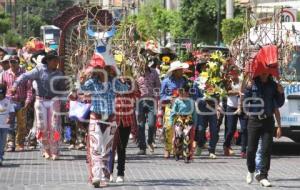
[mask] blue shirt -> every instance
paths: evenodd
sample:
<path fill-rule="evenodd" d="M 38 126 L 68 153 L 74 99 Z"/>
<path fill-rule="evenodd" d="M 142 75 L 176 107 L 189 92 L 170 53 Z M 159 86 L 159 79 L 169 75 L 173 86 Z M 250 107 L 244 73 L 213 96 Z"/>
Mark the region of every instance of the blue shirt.
<path fill-rule="evenodd" d="M 254 83 L 251 88 L 246 88 L 244 92 L 245 96 L 244 98 L 244 102 L 246 106 L 245 108 L 247 112 L 251 112 L 250 115 L 256 115 L 265 114 L 270 117 L 272 117 L 276 108 L 279 108 L 284 105 L 285 99 L 284 93 L 280 94 L 277 90 L 277 83 L 270 79 L 265 83 L 262 83 L 259 78 L 255 78 Z M 247 100 L 247 98 L 260 98 L 262 101 L 258 100 Z M 258 106 L 261 105 L 263 100 L 264 104 L 263 106 Z"/>
<path fill-rule="evenodd" d="M 183 77 L 179 79 L 176 79 L 172 76 L 170 76 L 166 78 L 162 81 L 160 96 L 160 97 L 162 101 L 171 100 L 173 93 L 173 91 L 183 87 L 187 82 L 187 81 L 188 80 Z"/>
<path fill-rule="evenodd" d="M 84 85 L 80 86 L 83 91 L 89 91 L 91 94 L 91 108 L 90 110 L 98 114 L 109 116 L 115 113 L 115 99 L 116 93 L 128 91 L 129 87 L 125 84 L 122 83 L 118 80 L 113 80 L 109 78 L 108 82 L 103 83 L 96 78 L 92 78 L 88 80 L 87 80 Z"/>
<path fill-rule="evenodd" d="M 194 103 L 193 99 L 189 98 L 176 98 L 173 104 L 172 109 L 170 114 L 170 118 L 169 121 L 171 126 L 173 125 L 174 121 L 176 115 L 180 115 L 180 116 L 184 115 L 184 116 L 188 115 L 192 115 L 193 119 L 194 122 L 195 120 L 195 110 Z"/>
<path fill-rule="evenodd" d="M 65 90 L 66 85 L 65 80 L 64 78 L 59 78 L 63 76 L 62 72 L 58 70 L 52 71 L 48 70 L 48 68 L 46 64 L 42 64 L 37 66 L 32 70 L 21 75 L 18 78 L 15 82 L 13 86 L 15 88 L 22 83 L 29 80 L 36 81 L 37 87 L 36 91 L 36 95 L 42 97 L 47 97 L 52 98 L 59 95 L 65 95 L 59 91 Z"/>

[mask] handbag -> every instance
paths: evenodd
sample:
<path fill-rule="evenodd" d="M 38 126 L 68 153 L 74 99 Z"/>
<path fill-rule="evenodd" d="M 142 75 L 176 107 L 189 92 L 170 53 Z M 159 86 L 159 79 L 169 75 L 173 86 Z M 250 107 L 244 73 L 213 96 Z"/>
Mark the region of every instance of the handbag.
<path fill-rule="evenodd" d="M 69 117 L 71 120 L 75 120 L 84 121 L 88 116 L 90 112 L 90 110 L 91 104 L 88 104 L 77 101 L 70 101 Z"/>

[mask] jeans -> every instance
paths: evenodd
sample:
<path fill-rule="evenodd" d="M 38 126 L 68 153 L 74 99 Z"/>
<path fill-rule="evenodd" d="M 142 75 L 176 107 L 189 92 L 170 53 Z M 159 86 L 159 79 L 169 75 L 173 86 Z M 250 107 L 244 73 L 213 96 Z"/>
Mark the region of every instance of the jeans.
<path fill-rule="evenodd" d="M 266 179 L 268 176 L 268 172 L 270 168 L 271 155 L 271 151 L 273 140 L 274 122 L 275 124 L 273 116 L 263 120 L 259 120 L 254 118 L 250 118 L 248 124 L 248 140 L 247 161 L 248 171 L 254 174 L 256 166 L 255 162 L 256 154 L 258 147 L 259 139 L 262 138 L 261 155 L 262 160 L 261 165 L 261 172 L 259 178 L 262 179 Z"/>
<path fill-rule="evenodd" d="M 225 140 L 223 146 L 228 148 L 231 146 L 231 142 L 235 132 L 237 128 L 237 123 L 239 119 L 240 122 L 242 139 L 241 145 L 242 143 L 242 152 L 246 152 L 247 142 L 247 119 L 246 119 L 244 114 L 239 115 L 233 114 L 236 110 L 237 112 L 237 108 L 227 106 L 227 110 L 225 111 L 229 114 L 226 115 L 227 121 L 227 131 L 225 136 Z"/>
<path fill-rule="evenodd" d="M 8 138 L 9 146 L 13 147 L 11 148 L 15 147 L 15 144 L 23 146 L 25 141 L 25 138 L 27 134 L 27 110 L 23 107 L 25 103 L 13 102 L 15 106 L 14 107 L 15 110 L 17 123 L 16 124 L 14 118 L 11 124 L 11 128 L 9 131 Z"/>
<path fill-rule="evenodd" d="M 211 138 L 209 144 L 209 149 L 208 147 L 209 153 L 215 153 L 216 146 L 219 139 L 219 130 L 217 124 L 217 115 L 215 114 L 213 115 L 198 115 L 198 125 L 196 130 L 198 130 L 197 135 L 198 133 L 197 142 L 198 140 L 198 145 L 199 147 L 203 147 L 206 142 L 206 130 L 209 125 L 210 134 Z"/>
<path fill-rule="evenodd" d="M 4 160 L 3 159 L 4 154 L 4 150 L 6 143 L 7 135 L 9 131 L 9 129 L 7 128 L 0 128 L 0 161 Z"/>
<path fill-rule="evenodd" d="M 261 173 L 260 172 L 262 168 L 262 140 L 260 137 L 258 147 L 256 154 L 255 161 L 256 165 L 256 169 L 255 169 L 257 173 Z"/>
<path fill-rule="evenodd" d="M 142 150 L 146 150 L 146 139 L 145 130 L 146 122 L 148 122 L 148 139 L 147 143 L 150 144 L 152 144 L 154 139 L 154 131 L 156 120 L 155 105 L 154 101 L 150 100 L 141 100 L 138 104 L 138 119 L 137 117 L 138 123 L 138 136 L 139 148 Z"/>

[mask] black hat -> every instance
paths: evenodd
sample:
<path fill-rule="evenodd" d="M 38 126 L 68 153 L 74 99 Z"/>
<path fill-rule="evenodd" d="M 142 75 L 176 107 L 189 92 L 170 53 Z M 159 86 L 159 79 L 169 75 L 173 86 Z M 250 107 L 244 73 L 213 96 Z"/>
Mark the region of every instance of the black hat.
<path fill-rule="evenodd" d="M 60 59 L 63 57 L 61 56 L 59 56 L 57 52 L 58 51 L 52 50 L 48 52 L 45 57 L 45 60 Z"/>

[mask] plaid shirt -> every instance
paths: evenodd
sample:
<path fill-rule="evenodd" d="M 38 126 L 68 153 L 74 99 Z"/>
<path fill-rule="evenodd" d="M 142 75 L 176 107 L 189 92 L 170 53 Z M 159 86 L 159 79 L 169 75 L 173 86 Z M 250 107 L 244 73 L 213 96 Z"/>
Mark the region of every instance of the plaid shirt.
<path fill-rule="evenodd" d="M 140 91 L 141 95 L 141 97 L 145 97 L 150 98 L 159 97 L 159 93 L 161 84 L 160 81 L 159 76 L 156 70 L 151 68 L 147 71 L 146 72 L 143 76 L 140 76 L 137 80 L 138 87 Z"/>
<path fill-rule="evenodd" d="M 20 102 L 24 102 L 29 103 L 33 100 L 32 85 L 32 81 L 25 81 L 20 84 L 17 88 L 16 94 L 14 95 L 11 94 L 11 88 L 12 88 L 14 83 L 18 77 L 22 74 L 26 72 L 24 69 L 20 68 L 19 67 L 19 71 L 16 74 L 11 71 L 13 70 L 10 69 L 4 72 L 2 76 L 2 81 L 7 87 L 7 92 L 6 96 L 12 100 L 13 101 Z"/>
<path fill-rule="evenodd" d="M 115 101 L 116 117 L 116 121 L 119 127 L 120 126 L 122 122 L 123 127 L 131 127 L 136 125 L 136 120 L 135 107 L 136 99 L 140 97 L 140 95 L 139 91 L 135 88 L 136 89 L 134 92 L 127 94 L 117 94 L 116 97 Z"/>
<path fill-rule="evenodd" d="M 84 85 L 81 86 L 82 90 L 91 93 L 91 111 L 98 114 L 105 115 L 109 116 L 115 113 L 115 98 L 116 94 L 115 90 L 120 91 L 128 91 L 128 86 L 124 84 L 123 84 L 118 80 L 116 80 L 114 86 L 113 84 L 113 80 L 109 78 L 109 81 L 105 83 L 100 82 L 99 80 L 95 78 L 90 78 L 92 79 L 87 80 Z"/>

